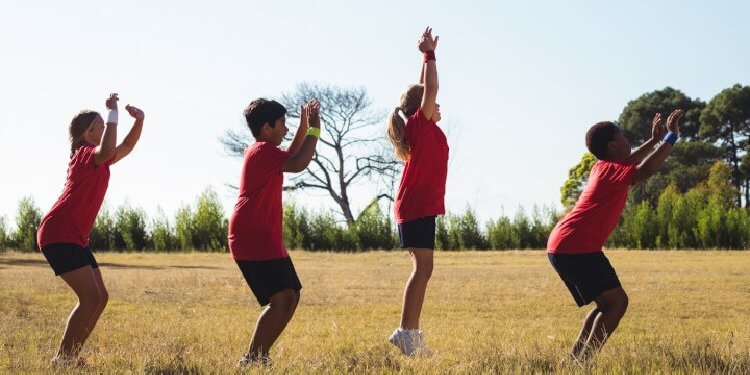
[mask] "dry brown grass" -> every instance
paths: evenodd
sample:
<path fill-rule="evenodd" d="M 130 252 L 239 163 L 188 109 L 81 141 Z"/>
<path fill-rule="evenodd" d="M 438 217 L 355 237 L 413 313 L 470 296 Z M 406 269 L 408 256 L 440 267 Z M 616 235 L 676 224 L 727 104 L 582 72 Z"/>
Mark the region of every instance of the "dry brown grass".
<path fill-rule="evenodd" d="M 577 308 L 541 251 L 436 253 L 436 263 L 421 324 L 434 355 L 428 358 L 404 358 L 386 340 L 398 322 L 402 288 L 411 266 L 404 252 L 376 252 L 361 254 L 308 253 L 296 251 L 292 256 L 304 287 L 297 314 L 272 350 L 273 368 L 251 369 L 246 372 L 303 373 L 555 373 L 663 373 L 750 372 L 750 270 L 750 252 L 671 252 L 613 251 L 607 252 L 631 298 L 630 308 L 618 331 L 587 370 L 561 362 L 587 310 Z M 98 255 L 111 300 L 84 351 L 93 371 L 103 373 L 230 373 L 248 343 L 259 308 L 228 254 L 102 254 Z M 0 256 L 0 372 L 21 373 L 50 372 L 49 361 L 56 349 L 66 317 L 76 299 L 60 279 L 54 277 L 41 254 L 9 253 Z"/>

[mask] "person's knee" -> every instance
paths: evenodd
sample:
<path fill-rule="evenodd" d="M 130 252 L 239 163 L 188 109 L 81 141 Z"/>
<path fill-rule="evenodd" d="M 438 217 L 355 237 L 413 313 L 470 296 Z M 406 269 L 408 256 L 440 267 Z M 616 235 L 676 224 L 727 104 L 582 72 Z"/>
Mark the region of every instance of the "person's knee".
<path fill-rule="evenodd" d="M 272 309 L 278 309 L 282 313 L 288 315 L 292 313 L 296 305 L 299 300 L 299 294 L 295 290 L 287 289 L 277 293 L 271 298 L 270 305 Z"/>
<path fill-rule="evenodd" d="M 293 313 L 297 306 L 300 300 L 300 295 L 299 291 L 294 290 L 293 289 L 291 294 L 290 292 L 290 295 L 288 303 L 290 312 Z"/>
<path fill-rule="evenodd" d="M 624 313 L 627 308 L 629 303 L 629 299 L 625 291 L 621 289 L 607 291 L 603 293 L 596 299 L 597 309 L 598 309 L 604 312 L 607 311 L 615 311 Z"/>
<path fill-rule="evenodd" d="M 99 295 L 99 305 L 101 309 L 104 309 L 108 303 L 109 297 L 108 291 L 105 289 L 101 289 Z"/>
<path fill-rule="evenodd" d="M 416 278 L 424 280 L 428 280 L 431 277 L 433 269 L 433 263 L 432 259 L 418 259 L 415 263 L 413 272 L 415 277 Z"/>
<path fill-rule="evenodd" d="M 625 313 L 628 307 L 629 303 L 629 298 L 626 293 L 623 292 L 621 297 L 618 299 L 618 303 L 617 306 L 619 311 L 623 314 Z"/>
<path fill-rule="evenodd" d="M 98 290 L 92 290 L 85 293 L 81 293 L 78 297 L 80 309 L 81 308 L 88 310 L 94 310 L 99 309 L 103 302 L 103 299 L 101 295 Z"/>
<path fill-rule="evenodd" d="M 300 299 L 300 292 L 298 291 L 294 291 L 293 296 L 293 298 L 291 306 L 287 313 L 287 319 L 290 320 L 293 316 L 299 303 Z"/>
<path fill-rule="evenodd" d="M 608 296 L 607 301 L 607 305 L 609 309 L 614 311 L 623 313 L 626 311 L 629 301 L 627 294 L 621 288 Z"/>
<path fill-rule="evenodd" d="M 421 280 L 425 281 L 430 279 L 432 274 L 433 269 L 432 264 L 428 264 L 430 265 L 423 265 L 415 267 L 414 272 L 414 277 Z"/>

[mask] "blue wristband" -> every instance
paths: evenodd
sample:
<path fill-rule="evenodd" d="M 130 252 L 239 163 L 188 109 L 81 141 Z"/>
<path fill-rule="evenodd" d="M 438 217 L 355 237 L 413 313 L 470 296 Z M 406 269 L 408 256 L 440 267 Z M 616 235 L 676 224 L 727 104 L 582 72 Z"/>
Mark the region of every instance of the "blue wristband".
<path fill-rule="evenodd" d="M 670 131 L 667 134 L 663 139 L 663 141 L 671 143 L 673 145 L 676 143 L 679 137 L 678 135 Z"/>

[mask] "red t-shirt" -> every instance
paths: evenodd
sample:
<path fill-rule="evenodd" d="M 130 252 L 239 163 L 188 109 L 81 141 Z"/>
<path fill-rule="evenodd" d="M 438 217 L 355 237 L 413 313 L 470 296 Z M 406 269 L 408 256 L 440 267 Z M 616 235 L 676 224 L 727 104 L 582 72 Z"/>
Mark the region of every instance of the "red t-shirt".
<path fill-rule="evenodd" d="M 89 246 L 89 235 L 104 198 L 108 185 L 110 174 L 110 162 L 105 162 L 97 166 L 94 157 L 96 147 L 87 145 L 79 148 L 75 153 L 69 164 L 67 179 L 61 196 L 41 221 L 37 234 L 37 241 L 40 247 L 55 243 L 72 243 L 84 247 Z"/>
<path fill-rule="evenodd" d="M 611 233 L 617 226 L 618 220 L 625 205 L 629 188 L 634 182 L 637 164 L 619 161 L 606 161 L 598 160 L 592 169 L 586 186 L 574 207 L 563 219 L 559 221 L 549 236 L 547 247 L 547 253 L 574 254 L 580 254 L 600 252 L 604 244 Z"/>
<path fill-rule="evenodd" d="M 415 114 L 409 117 L 406 126 L 406 138 L 409 148 L 410 155 L 405 165 L 394 205 L 394 210 L 397 222 L 401 223 L 418 219 L 423 217 L 441 215 L 445 213 L 444 201 L 447 173 L 449 149 L 446 137 L 442 131 L 434 122 L 426 118 L 420 108 Z"/>
<path fill-rule="evenodd" d="M 239 198 L 229 222 L 229 233 L 228 238 L 230 251 L 234 260 L 250 260 L 257 261 L 262 260 L 281 259 L 289 256 L 282 242 L 282 196 L 283 174 L 281 167 L 290 154 L 267 142 L 257 142 L 246 148 L 239 190 Z"/>

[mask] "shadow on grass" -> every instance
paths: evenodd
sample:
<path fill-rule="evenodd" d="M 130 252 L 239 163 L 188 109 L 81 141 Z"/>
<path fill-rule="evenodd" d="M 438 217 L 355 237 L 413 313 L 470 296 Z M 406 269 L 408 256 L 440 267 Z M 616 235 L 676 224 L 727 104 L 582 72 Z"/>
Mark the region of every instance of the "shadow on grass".
<path fill-rule="evenodd" d="M 185 269 L 221 269 L 221 267 L 198 265 L 166 265 L 162 266 L 129 264 L 106 262 L 99 262 L 100 267 L 104 267 L 128 269 L 140 269 L 161 270 L 170 268 Z M 45 258 L 27 258 L 23 259 L 9 258 L 0 258 L 0 265 L 17 266 L 42 266 L 49 267 Z"/>
<path fill-rule="evenodd" d="M 43 258 L 22 259 L 6 258 L 0 258 L 0 264 L 7 265 L 15 266 L 16 265 L 25 266 L 29 265 L 34 266 L 43 265 L 47 266 L 47 261 Z"/>
<path fill-rule="evenodd" d="M 190 269 L 224 269 L 221 267 L 209 266 L 195 265 L 169 265 L 168 268 Z"/>
<path fill-rule="evenodd" d="M 143 269 L 160 270 L 166 268 L 162 266 L 144 265 L 140 265 L 126 264 L 106 262 L 98 262 L 99 266 L 101 267 L 129 269 Z"/>
<path fill-rule="evenodd" d="M 176 268 L 179 269 L 221 269 L 221 267 L 208 266 L 194 265 L 166 265 L 162 266 L 148 265 L 141 265 L 125 264 L 106 262 L 100 262 L 99 265 L 105 267 L 117 268 L 140 269 L 151 269 L 155 270 L 172 269 Z"/>

